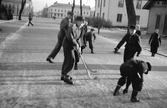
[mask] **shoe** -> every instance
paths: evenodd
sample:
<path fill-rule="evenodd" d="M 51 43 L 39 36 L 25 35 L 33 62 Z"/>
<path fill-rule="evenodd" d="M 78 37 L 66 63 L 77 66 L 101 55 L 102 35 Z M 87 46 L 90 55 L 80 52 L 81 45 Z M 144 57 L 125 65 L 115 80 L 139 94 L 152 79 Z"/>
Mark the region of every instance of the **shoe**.
<path fill-rule="evenodd" d="M 76 66 L 75 65 L 74 70 L 78 70 L 78 66 Z"/>
<path fill-rule="evenodd" d="M 95 54 L 93 53 L 95 52 L 91 51 L 92 54 Z"/>
<path fill-rule="evenodd" d="M 117 85 L 113 93 L 113 96 L 115 96 L 119 95 L 119 88 L 120 90 L 121 86 Z"/>
<path fill-rule="evenodd" d="M 64 82 L 66 82 L 68 84 L 73 85 L 74 83 L 71 78 L 72 77 L 65 76 L 64 78 Z"/>
<path fill-rule="evenodd" d="M 138 91 L 132 91 L 131 100 L 131 102 L 140 102 L 140 99 L 137 98 Z"/>
<path fill-rule="evenodd" d="M 141 100 L 137 98 L 131 98 L 131 102 L 141 102 Z"/>
<path fill-rule="evenodd" d="M 113 96 L 115 96 L 119 95 L 119 91 L 114 91 Z"/>
<path fill-rule="evenodd" d="M 50 63 L 55 63 L 50 59 L 52 58 L 47 58 L 46 61 L 48 61 Z"/>
<path fill-rule="evenodd" d="M 66 76 L 67 77 L 69 77 L 72 81 L 72 79 L 73 78 L 68 75 L 64 76 L 66 75 L 61 75 L 61 80 L 64 80 Z"/>

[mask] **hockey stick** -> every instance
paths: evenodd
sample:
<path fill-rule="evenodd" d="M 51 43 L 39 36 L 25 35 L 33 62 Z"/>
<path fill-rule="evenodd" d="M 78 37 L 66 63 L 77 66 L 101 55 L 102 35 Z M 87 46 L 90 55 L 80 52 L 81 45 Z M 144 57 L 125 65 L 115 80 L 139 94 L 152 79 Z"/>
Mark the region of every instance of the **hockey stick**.
<path fill-rule="evenodd" d="M 93 70 L 90 68 L 89 67 L 84 60 L 83 60 L 85 64 L 90 72 L 95 73 L 97 73 L 97 70 Z M 83 59 L 83 57 L 81 58 Z"/>
<path fill-rule="evenodd" d="M 83 56 L 80 54 L 80 56 L 82 60 L 86 66 L 89 71 L 93 73 L 97 73 L 97 70 L 93 70 L 90 68 L 89 67 L 85 61 L 84 60 Z"/>
<path fill-rule="evenodd" d="M 94 78 L 90 75 L 90 71 L 87 66 L 86 63 L 83 58 L 81 54 L 80 55 L 81 59 L 86 70 L 87 74 L 90 79 L 97 79 L 97 77 L 94 77 Z"/>

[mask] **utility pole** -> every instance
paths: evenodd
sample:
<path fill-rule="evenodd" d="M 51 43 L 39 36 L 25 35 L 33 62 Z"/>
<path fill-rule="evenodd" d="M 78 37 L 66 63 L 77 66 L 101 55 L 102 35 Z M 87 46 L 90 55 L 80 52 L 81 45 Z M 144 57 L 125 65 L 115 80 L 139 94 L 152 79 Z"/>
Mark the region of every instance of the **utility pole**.
<path fill-rule="evenodd" d="M 101 0 L 100 9 L 100 17 L 101 19 L 101 15 L 102 7 L 102 0 Z"/>
<path fill-rule="evenodd" d="M 82 16 L 82 0 L 80 0 L 80 16 Z"/>
<path fill-rule="evenodd" d="M 73 4 L 72 9 L 73 17 L 71 19 L 71 23 L 73 23 L 74 12 L 75 4 L 75 0 L 73 0 Z"/>

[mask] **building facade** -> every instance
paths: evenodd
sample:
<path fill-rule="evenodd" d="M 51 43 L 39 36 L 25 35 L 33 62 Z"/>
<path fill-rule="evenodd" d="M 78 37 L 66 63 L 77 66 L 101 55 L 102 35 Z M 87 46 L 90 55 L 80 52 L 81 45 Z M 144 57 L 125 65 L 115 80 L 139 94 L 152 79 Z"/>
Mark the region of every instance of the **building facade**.
<path fill-rule="evenodd" d="M 8 12 L 5 13 L 9 13 L 9 9 L 11 13 L 13 16 L 18 16 L 19 14 L 19 12 L 21 8 L 21 2 L 23 1 L 19 0 L 2 0 L 1 4 L 1 8 L 6 9 L 4 10 Z M 22 13 L 23 17 L 25 15 L 26 17 L 31 10 L 32 13 L 32 3 L 30 7 L 30 5 L 31 1 L 30 3 L 31 0 L 27 0 L 26 3 L 25 7 Z M 3 17 L 5 15 L 2 15 L 3 13 L 2 11 L 1 14 Z"/>
<path fill-rule="evenodd" d="M 58 18 L 62 18 L 61 19 L 65 17 L 66 17 L 67 13 L 67 12 L 72 10 L 72 7 L 73 5 L 69 3 L 67 4 L 65 4 L 56 2 L 48 8 L 48 13 L 49 15 L 48 16 L 52 18 L 54 17 Z M 82 8 L 82 16 L 85 17 L 90 17 L 90 14 L 91 10 L 90 6 L 87 6 L 83 5 Z M 74 12 L 74 16 L 80 15 L 80 5 L 75 5 Z"/>
<path fill-rule="evenodd" d="M 127 16 L 126 5 L 125 0 L 96 0 L 95 3 L 95 17 L 100 17 L 105 19 L 106 20 L 110 20 L 112 22 L 113 26 L 121 26 L 126 27 L 128 24 L 128 20 Z M 137 19 L 136 23 L 140 25 L 141 27 L 146 28 L 147 26 L 149 11 L 147 10 L 143 10 L 142 8 L 147 2 L 148 1 L 138 0 L 133 0 L 134 2 L 134 6 L 136 14 L 136 21 Z"/>
<path fill-rule="evenodd" d="M 142 8 L 145 9 L 149 10 L 149 17 L 148 22 L 147 33 L 152 33 L 156 30 L 154 29 L 159 29 L 160 34 L 166 36 L 167 36 L 167 1 L 148 1 L 146 5 Z"/>

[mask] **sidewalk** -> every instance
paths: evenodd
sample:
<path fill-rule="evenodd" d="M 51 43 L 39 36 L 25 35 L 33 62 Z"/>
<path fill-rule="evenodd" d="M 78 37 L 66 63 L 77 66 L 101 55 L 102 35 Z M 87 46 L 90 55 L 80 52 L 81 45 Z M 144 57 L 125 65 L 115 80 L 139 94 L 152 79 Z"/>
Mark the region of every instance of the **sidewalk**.
<path fill-rule="evenodd" d="M 0 35 L 0 43 L 6 39 L 6 37 L 12 33 L 16 32 L 19 28 L 27 22 L 27 19 L 26 21 L 24 17 L 23 20 L 20 21 L 15 19 L 11 20 L 7 21 L 9 20 L 0 20 L 0 30 L 1 28 Z"/>

